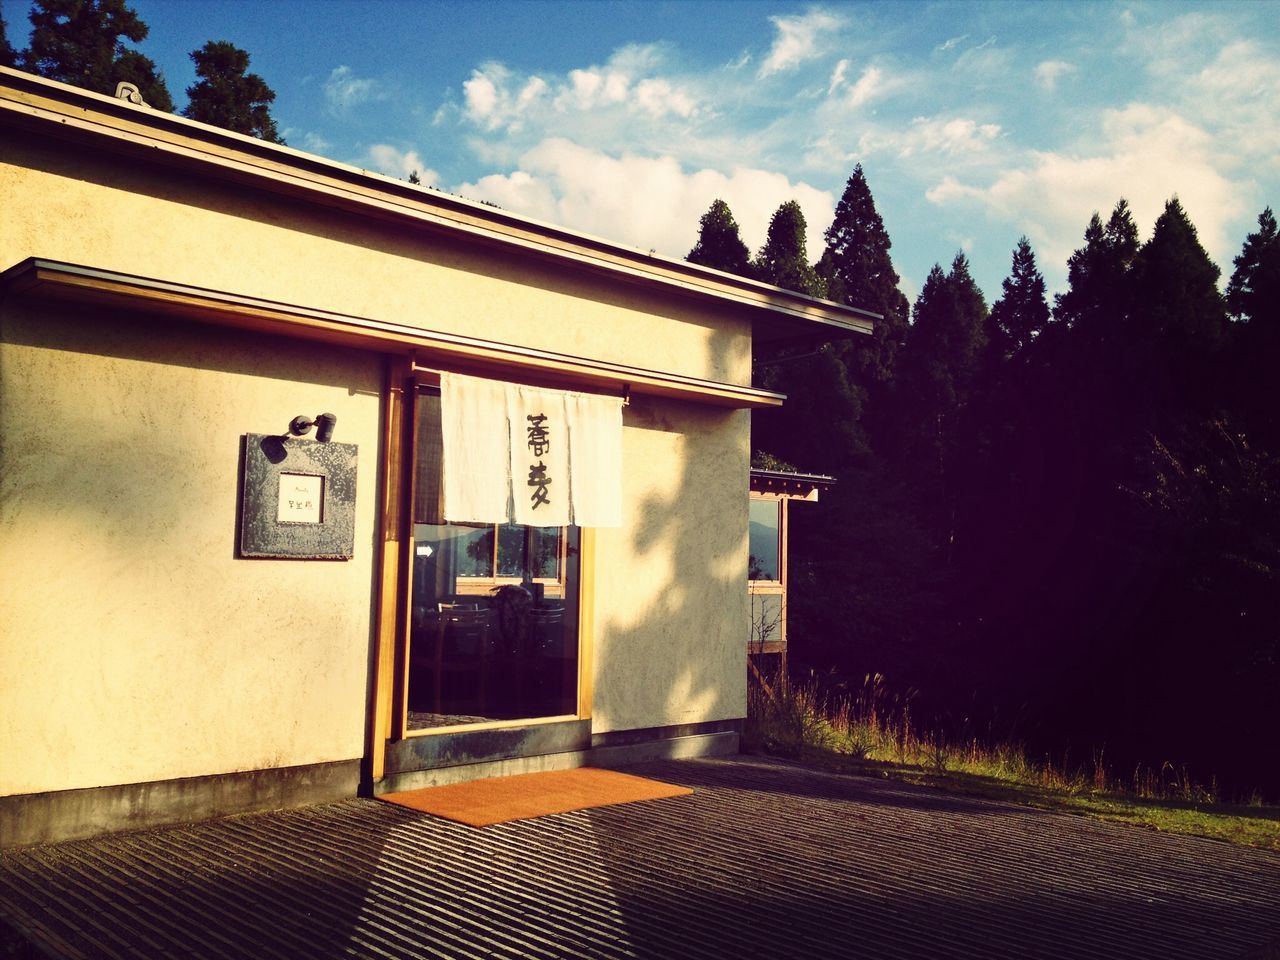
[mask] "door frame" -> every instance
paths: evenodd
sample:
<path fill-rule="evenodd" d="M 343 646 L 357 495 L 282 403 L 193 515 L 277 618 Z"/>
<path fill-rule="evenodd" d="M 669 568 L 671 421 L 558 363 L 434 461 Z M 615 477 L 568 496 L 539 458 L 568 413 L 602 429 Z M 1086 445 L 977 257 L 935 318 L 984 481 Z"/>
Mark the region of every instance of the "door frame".
<path fill-rule="evenodd" d="M 366 735 L 366 776 L 371 793 L 389 775 L 485 761 L 514 759 L 590 748 L 593 691 L 594 589 L 596 563 L 596 531 L 590 528 L 580 528 L 577 697 L 575 714 L 549 718 L 492 721 L 460 727 L 406 731 L 413 530 L 415 420 L 419 388 L 439 386 L 438 373 L 423 370 L 412 358 L 388 355 L 384 380 L 382 449 L 380 453 L 380 513 L 378 527 L 379 565 L 371 663 L 371 699 Z"/>

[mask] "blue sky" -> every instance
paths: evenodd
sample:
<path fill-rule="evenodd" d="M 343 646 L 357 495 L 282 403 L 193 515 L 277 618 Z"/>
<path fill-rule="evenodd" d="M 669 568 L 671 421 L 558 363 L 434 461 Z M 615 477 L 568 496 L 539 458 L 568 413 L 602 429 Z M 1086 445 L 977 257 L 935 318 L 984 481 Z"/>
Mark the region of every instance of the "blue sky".
<path fill-rule="evenodd" d="M 290 146 L 401 178 L 415 168 L 426 184 L 630 245 L 681 258 L 695 241 L 698 218 L 716 196 L 728 201 L 754 251 L 777 204 L 797 198 L 806 214 L 814 257 L 853 165 L 861 161 L 892 241 L 904 291 L 913 299 L 930 267 L 964 248 L 989 302 L 997 298 L 1018 236 L 1029 236 L 1051 289 L 1062 289 L 1066 261 L 1095 209 L 1105 215 L 1122 195 L 1130 201 L 1145 236 L 1168 196 L 1178 195 L 1224 274 L 1264 205 L 1280 206 L 1280 6 L 1274 3 L 1019 3 L 531 2 L 456 3 L 325 0 L 132 0 L 152 34 L 140 47 L 162 67 L 178 105 L 194 78 L 187 53 L 210 39 L 227 39 L 250 51 L 253 68 L 278 92 L 274 116 Z M 26 0 L 2 0 L 15 47 L 25 41 Z"/>

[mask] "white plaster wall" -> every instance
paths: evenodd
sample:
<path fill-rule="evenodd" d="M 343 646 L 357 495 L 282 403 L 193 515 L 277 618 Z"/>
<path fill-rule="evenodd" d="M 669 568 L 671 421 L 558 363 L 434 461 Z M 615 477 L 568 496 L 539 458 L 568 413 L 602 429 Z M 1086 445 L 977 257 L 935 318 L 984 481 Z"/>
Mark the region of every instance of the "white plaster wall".
<path fill-rule="evenodd" d="M 624 417 L 624 527 L 598 531 L 594 632 L 593 731 L 601 732 L 741 718 L 746 714 L 746 642 L 741 626 L 748 616 L 745 597 L 749 424 L 748 412 L 713 410 L 681 402 L 635 399 Z"/>
<path fill-rule="evenodd" d="M 0 795 L 155 780 L 361 757 L 367 693 L 382 361 L 370 355 L 100 311 L 9 303 L 0 306 L 0 679 Z M 236 560 L 239 436 L 284 431 L 293 415 L 338 414 L 337 441 L 359 444 L 355 553 L 351 561 Z"/>
<path fill-rule="evenodd" d="M 656 294 L 614 278 L 602 279 L 547 262 L 519 261 L 513 255 L 344 213 L 304 205 L 258 191 L 195 179 L 160 166 L 136 166 L 33 138 L 0 142 L 0 192 L 7 214 L 0 218 L 0 269 L 25 256 L 37 256 L 337 312 L 707 379 L 746 384 L 750 379 L 750 325 L 725 309 L 711 310 L 691 299 Z M 654 313 L 668 317 L 655 328 Z"/>
<path fill-rule="evenodd" d="M 40 305 L 7 296 L 0 308 L 0 795 L 143 781 L 356 758 L 362 754 L 371 632 L 380 369 L 377 357 L 120 313 Z M 0 151 L 0 269 L 34 256 L 699 377 L 744 383 L 750 378 L 749 323 L 716 307 L 444 242 L 440 238 L 154 167 L 95 156 L 54 141 L 5 134 Z M 626 416 L 627 527 L 599 533 L 595 614 L 595 727 L 603 731 L 739 717 L 745 713 L 744 590 L 748 414 L 637 398 Z M 234 560 L 239 435 L 283 429 L 295 414 L 338 414 L 338 439 L 361 446 L 355 560 L 346 563 Z"/>

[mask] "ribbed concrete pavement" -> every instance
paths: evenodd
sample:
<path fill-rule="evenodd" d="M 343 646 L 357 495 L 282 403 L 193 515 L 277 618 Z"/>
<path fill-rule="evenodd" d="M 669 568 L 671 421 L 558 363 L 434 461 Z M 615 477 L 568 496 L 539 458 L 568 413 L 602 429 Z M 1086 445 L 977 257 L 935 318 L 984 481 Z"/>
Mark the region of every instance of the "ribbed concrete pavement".
<path fill-rule="evenodd" d="M 7 956 L 239 958 L 742 957 L 971 958 L 1231 958 L 1280 956 L 1280 855 L 947 795 L 873 779 L 829 775 L 777 762 L 736 758 L 653 763 L 630 770 L 694 787 L 695 795 L 516 822 L 478 830 L 374 801 L 361 800 L 25 850 L 0 857 L 0 922 L 27 939 L 26 947 L 9 938 Z"/>

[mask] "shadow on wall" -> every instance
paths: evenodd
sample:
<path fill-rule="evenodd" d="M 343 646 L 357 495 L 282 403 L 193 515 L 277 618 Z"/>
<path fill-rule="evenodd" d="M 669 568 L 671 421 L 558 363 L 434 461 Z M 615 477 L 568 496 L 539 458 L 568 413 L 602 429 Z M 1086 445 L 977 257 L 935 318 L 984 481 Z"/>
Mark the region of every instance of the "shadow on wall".
<path fill-rule="evenodd" d="M 745 411 L 728 411 L 639 397 L 627 411 L 626 429 L 643 433 L 637 442 L 628 445 L 628 457 L 638 448 L 653 454 L 651 463 L 624 463 L 624 496 L 631 496 L 628 487 L 649 490 L 631 509 L 634 526 L 608 552 L 625 558 L 630 569 L 614 577 L 602 570 L 596 613 L 599 630 L 594 655 L 596 730 L 612 731 L 744 717 L 746 680 L 745 587 L 748 450 Z M 633 590 L 653 600 L 642 606 L 628 595 Z M 607 552 L 601 549 L 600 564 L 609 563 Z M 620 595 L 611 609 L 609 595 Z"/>

